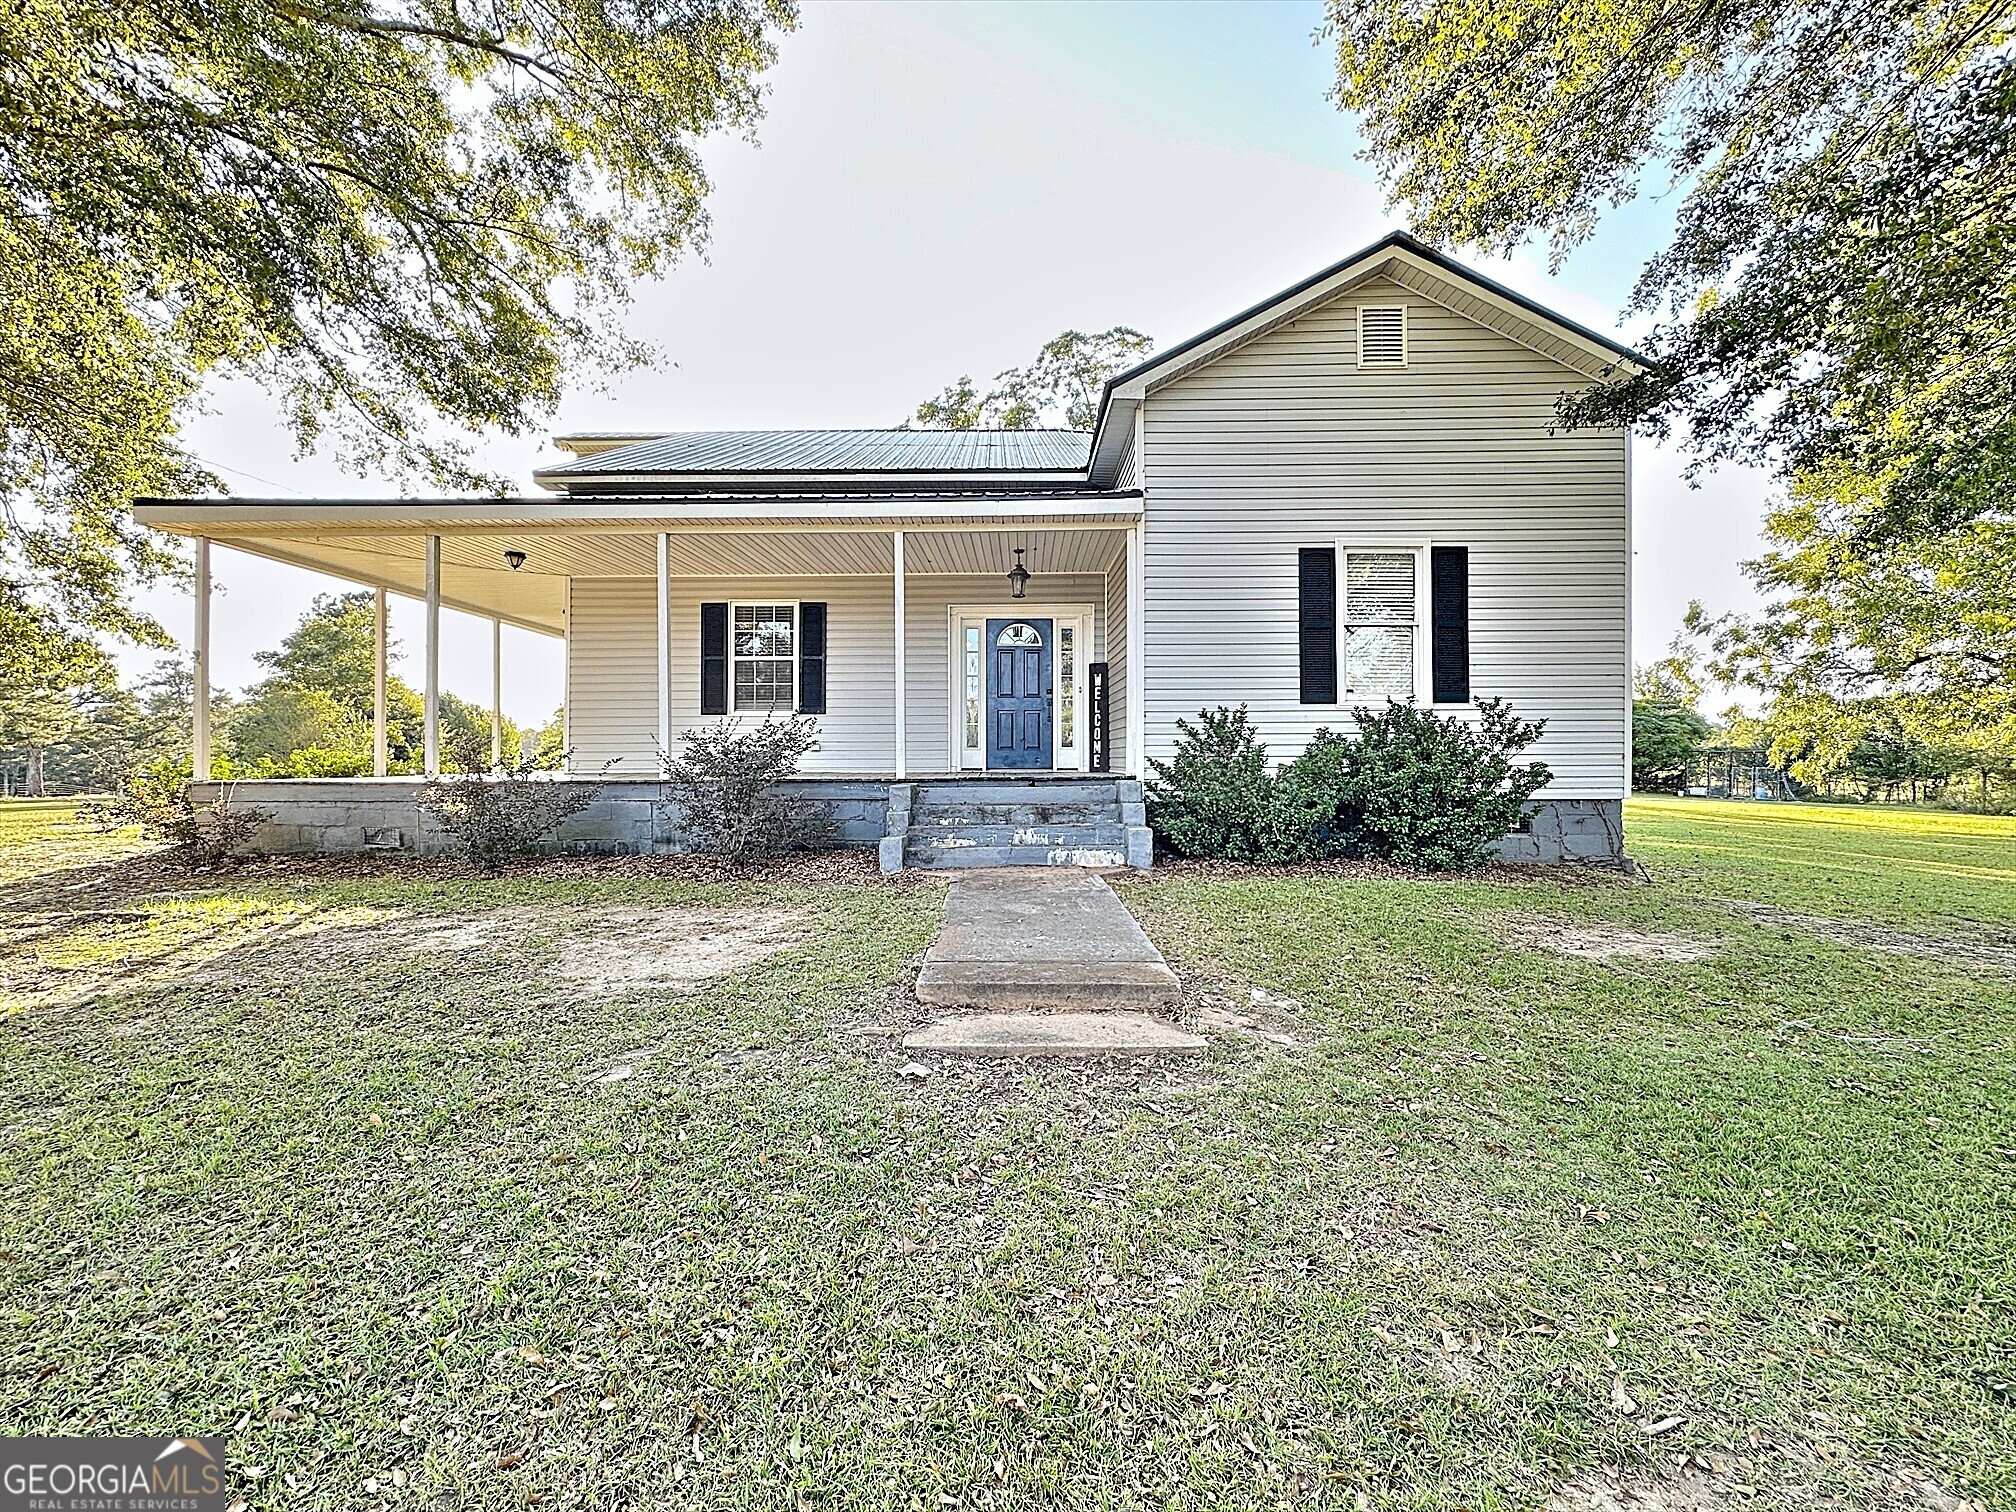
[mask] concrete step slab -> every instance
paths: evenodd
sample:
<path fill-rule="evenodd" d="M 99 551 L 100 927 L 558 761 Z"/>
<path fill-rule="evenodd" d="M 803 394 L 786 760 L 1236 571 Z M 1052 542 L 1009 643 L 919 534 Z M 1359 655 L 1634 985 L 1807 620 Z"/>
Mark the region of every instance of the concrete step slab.
<path fill-rule="evenodd" d="M 1006 1012 L 980 1014 L 942 1020 L 906 1035 L 902 1045 L 910 1052 L 979 1057 L 1197 1056 L 1203 1054 L 1207 1043 L 1200 1037 L 1144 1014 L 1128 1012 L 1078 1013 L 1028 1013 Z"/>
<path fill-rule="evenodd" d="M 972 803 L 940 806 L 910 811 L 913 826 L 936 828 L 961 828 L 979 825 L 1084 825 L 1121 822 L 1123 806 L 1118 804 L 1054 804 L 1033 802 L 1016 804 Z"/>
<path fill-rule="evenodd" d="M 1107 869 L 1127 866 L 1129 858 L 1124 848 L 1081 846 L 958 845 L 940 846 L 913 842 L 905 851 L 904 865 L 921 869 L 1082 867 Z"/>
<path fill-rule="evenodd" d="M 1180 999 L 1180 987 L 1173 972 L 1162 963 L 1107 961 L 1044 961 L 986 962 L 926 961 L 915 990 L 920 1001 L 936 1006 L 1012 1011 L 1043 1010 L 1144 1010 L 1174 1006 Z"/>

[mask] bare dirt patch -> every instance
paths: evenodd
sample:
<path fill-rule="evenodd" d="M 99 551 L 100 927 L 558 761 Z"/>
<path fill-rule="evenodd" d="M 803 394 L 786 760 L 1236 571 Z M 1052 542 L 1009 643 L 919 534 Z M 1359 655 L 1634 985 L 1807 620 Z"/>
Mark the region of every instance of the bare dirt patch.
<path fill-rule="evenodd" d="M 1303 1004 L 1295 998 L 1275 995 L 1260 987 L 1251 987 L 1242 994 L 1207 991 L 1187 996 L 1183 1018 L 1189 1025 L 1201 1031 L 1257 1040 L 1281 1049 L 1300 1048 L 1305 1037 L 1299 1033 Z"/>
<path fill-rule="evenodd" d="M 1841 944 L 1955 964 L 2016 972 L 2016 938 L 1986 929 L 1974 937 L 1918 935 L 1866 921 L 1803 914 L 1768 904 L 1724 899 L 1726 907 L 1761 924 L 1780 926 Z"/>
<path fill-rule="evenodd" d="M 654 909 L 626 908 L 552 914 L 514 910 L 405 920 L 389 926 L 384 935 L 385 948 L 407 954 L 494 955 L 519 949 L 527 938 L 544 939 L 557 946 L 557 957 L 545 965 L 545 974 L 582 996 L 611 997 L 652 990 L 695 991 L 708 982 L 744 969 L 794 944 L 803 915 L 788 912 L 671 907 Z"/>
<path fill-rule="evenodd" d="M 1524 915 L 1504 915 L 1493 921 L 1497 933 L 1520 948 L 1597 961 L 1625 960 L 1680 963 L 1698 961 L 1714 954 L 1717 948 L 1712 942 L 1598 920 L 1569 921 Z"/>

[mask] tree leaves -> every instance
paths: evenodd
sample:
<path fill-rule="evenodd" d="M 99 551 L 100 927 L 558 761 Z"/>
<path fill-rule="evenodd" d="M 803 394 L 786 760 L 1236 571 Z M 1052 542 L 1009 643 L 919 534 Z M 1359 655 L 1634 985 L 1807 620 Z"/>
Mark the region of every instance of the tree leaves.
<path fill-rule="evenodd" d="M 139 8 L 45 0 L 0 13 L 0 360 L 0 563 L 29 569 L 68 613 L 95 628 L 160 637 L 119 602 L 126 582 L 172 565 L 124 511 L 135 494 L 192 491 L 215 483 L 177 444 L 177 423 L 206 374 L 223 369 L 255 377 L 277 398 L 303 447 L 327 441 L 344 461 L 459 486 L 486 485 L 446 427 L 522 433 L 550 410 L 571 364 L 641 360 L 612 320 L 631 285 L 703 243 L 706 229 L 700 137 L 754 126 L 777 31 L 795 24 L 792 0 L 697 0 L 673 7 L 608 0 L 282 0 L 166 0 Z"/>
<path fill-rule="evenodd" d="M 1703 460 L 1775 460 L 1788 475 L 1844 464 L 1877 481 L 1881 511 L 1867 523 L 1872 535 L 1902 541 L 2007 510 L 2016 469 L 2016 62 L 2005 51 L 2016 24 L 2000 0 L 1871 0 L 1845 7 L 1776 0 L 1763 6 L 1674 8 L 1653 0 L 1599 8 L 1445 0 L 1424 10 L 1393 0 L 1353 6 L 1334 0 L 1329 27 L 1338 44 L 1340 104 L 1362 114 L 1372 158 L 1425 237 L 1510 252 L 1536 230 L 1548 236 L 1556 259 L 1588 237 L 1605 210 L 1635 197 L 1663 164 L 1682 193 L 1674 238 L 1642 271 L 1630 307 L 1665 317 L 1642 346 L 1656 365 L 1566 398 L 1562 417 L 1572 425 L 1642 424 L 1689 441 Z"/>
<path fill-rule="evenodd" d="M 1088 430 L 1096 423 L 1100 394 L 1107 380 L 1152 352 L 1153 340 L 1129 327 L 1117 326 L 1093 335 L 1069 329 L 1045 344 L 1032 364 L 998 374 L 990 391 L 981 394 L 970 376 L 963 376 L 936 396 L 921 403 L 905 426 L 921 429 L 1031 429 L 1060 426 Z"/>

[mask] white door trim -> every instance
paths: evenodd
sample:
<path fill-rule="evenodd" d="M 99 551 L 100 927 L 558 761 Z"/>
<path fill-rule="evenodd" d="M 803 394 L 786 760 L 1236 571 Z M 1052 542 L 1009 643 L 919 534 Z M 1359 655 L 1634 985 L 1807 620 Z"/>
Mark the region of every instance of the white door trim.
<path fill-rule="evenodd" d="M 1067 747 L 1056 736 L 1061 724 L 1061 699 L 1053 712 L 1053 771 L 1087 771 L 1089 762 L 1090 685 L 1089 666 L 1093 657 L 1097 607 L 1091 603 L 1018 600 L 1009 602 L 954 604 L 948 610 L 948 734 L 953 770 L 986 770 L 984 723 L 979 749 L 968 748 L 965 738 L 963 631 L 969 621 L 981 621 L 982 650 L 981 693 L 984 720 L 985 680 L 984 621 L 989 618 L 1048 618 L 1054 623 L 1071 626 L 1074 634 L 1073 696 L 1074 726 L 1072 743 Z M 1060 658 L 1053 647 L 1053 679 L 1061 677 Z"/>

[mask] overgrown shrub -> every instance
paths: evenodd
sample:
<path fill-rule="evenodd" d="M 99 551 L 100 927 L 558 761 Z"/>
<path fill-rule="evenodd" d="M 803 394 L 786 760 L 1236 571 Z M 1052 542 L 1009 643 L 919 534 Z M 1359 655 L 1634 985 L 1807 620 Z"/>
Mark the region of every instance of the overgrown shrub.
<path fill-rule="evenodd" d="M 1544 763 L 1517 764 L 1514 758 L 1541 736 L 1545 722 L 1519 720 L 1503 700 L 1481 700 L 1475 724 L 1411 705 L 1391 703 L 1382 711 L 1354 710 L 1355 734 L 1318 731 L 1302 754 L 1283 771 L 1278 782 L 1285 826 L 1299 833 L 1307 855 L 1376 858 L 1427 870 L 1465 870 L 1484 863 L 1490 847 L 1518 824 L 1526 801 L 1552 778 Z"/>
<path fill-rule="evenodd" d="M 228 784 L 211 804 L 199 807 L 194 801 L 187 776 L 164 764 L 129 776 L 116 794 L 96 807 L 94 818 L 111 828 L 137 826 L 153 839 L 168 845 L 170 857 L 193 869 L 214 868 L 240 858 L 259 827 L 273 819 L 270 810 L 232 805 Z"/>
<path fill-rule="evenodd" d="M 762 861 L 792 849 L 812 848 L 821 837 L 821 827 L 811 816 L 773 791 L 775 784 L 795 774 L 803 758 L 817 747 L 815 722 L 808 718 L 785 718 L 747 726 L 736 720 L 683 733 L 679 752 L 663 758 L 669 820 L 697 850 L 720 856 L 738 865 Z"/>
<path fill-rule="evenodd" d="M 1196 723 L 1179 719 L 1172 761 L 1149 760 L 1153 779 L 1147 787 L 1147 817 L 1159 840 L 1178 855 L 1273 863 L 1301 858 L 1297 827 L 1286 819 L 1267 756 L 1243 706 L 1200 711 Z"/>
<path fill-rule="evenodd" d="M 512 860 L 534 853 L 570 817 L 586 809 L 600 794 L 599 786 L 561 780 L 528 761 L 491 774 L 473 772 L 435 778 L 424 786 L 420 801 L 423 810 L 432 815 L 479 871 L 493 875 L 504 870 Z"/>

